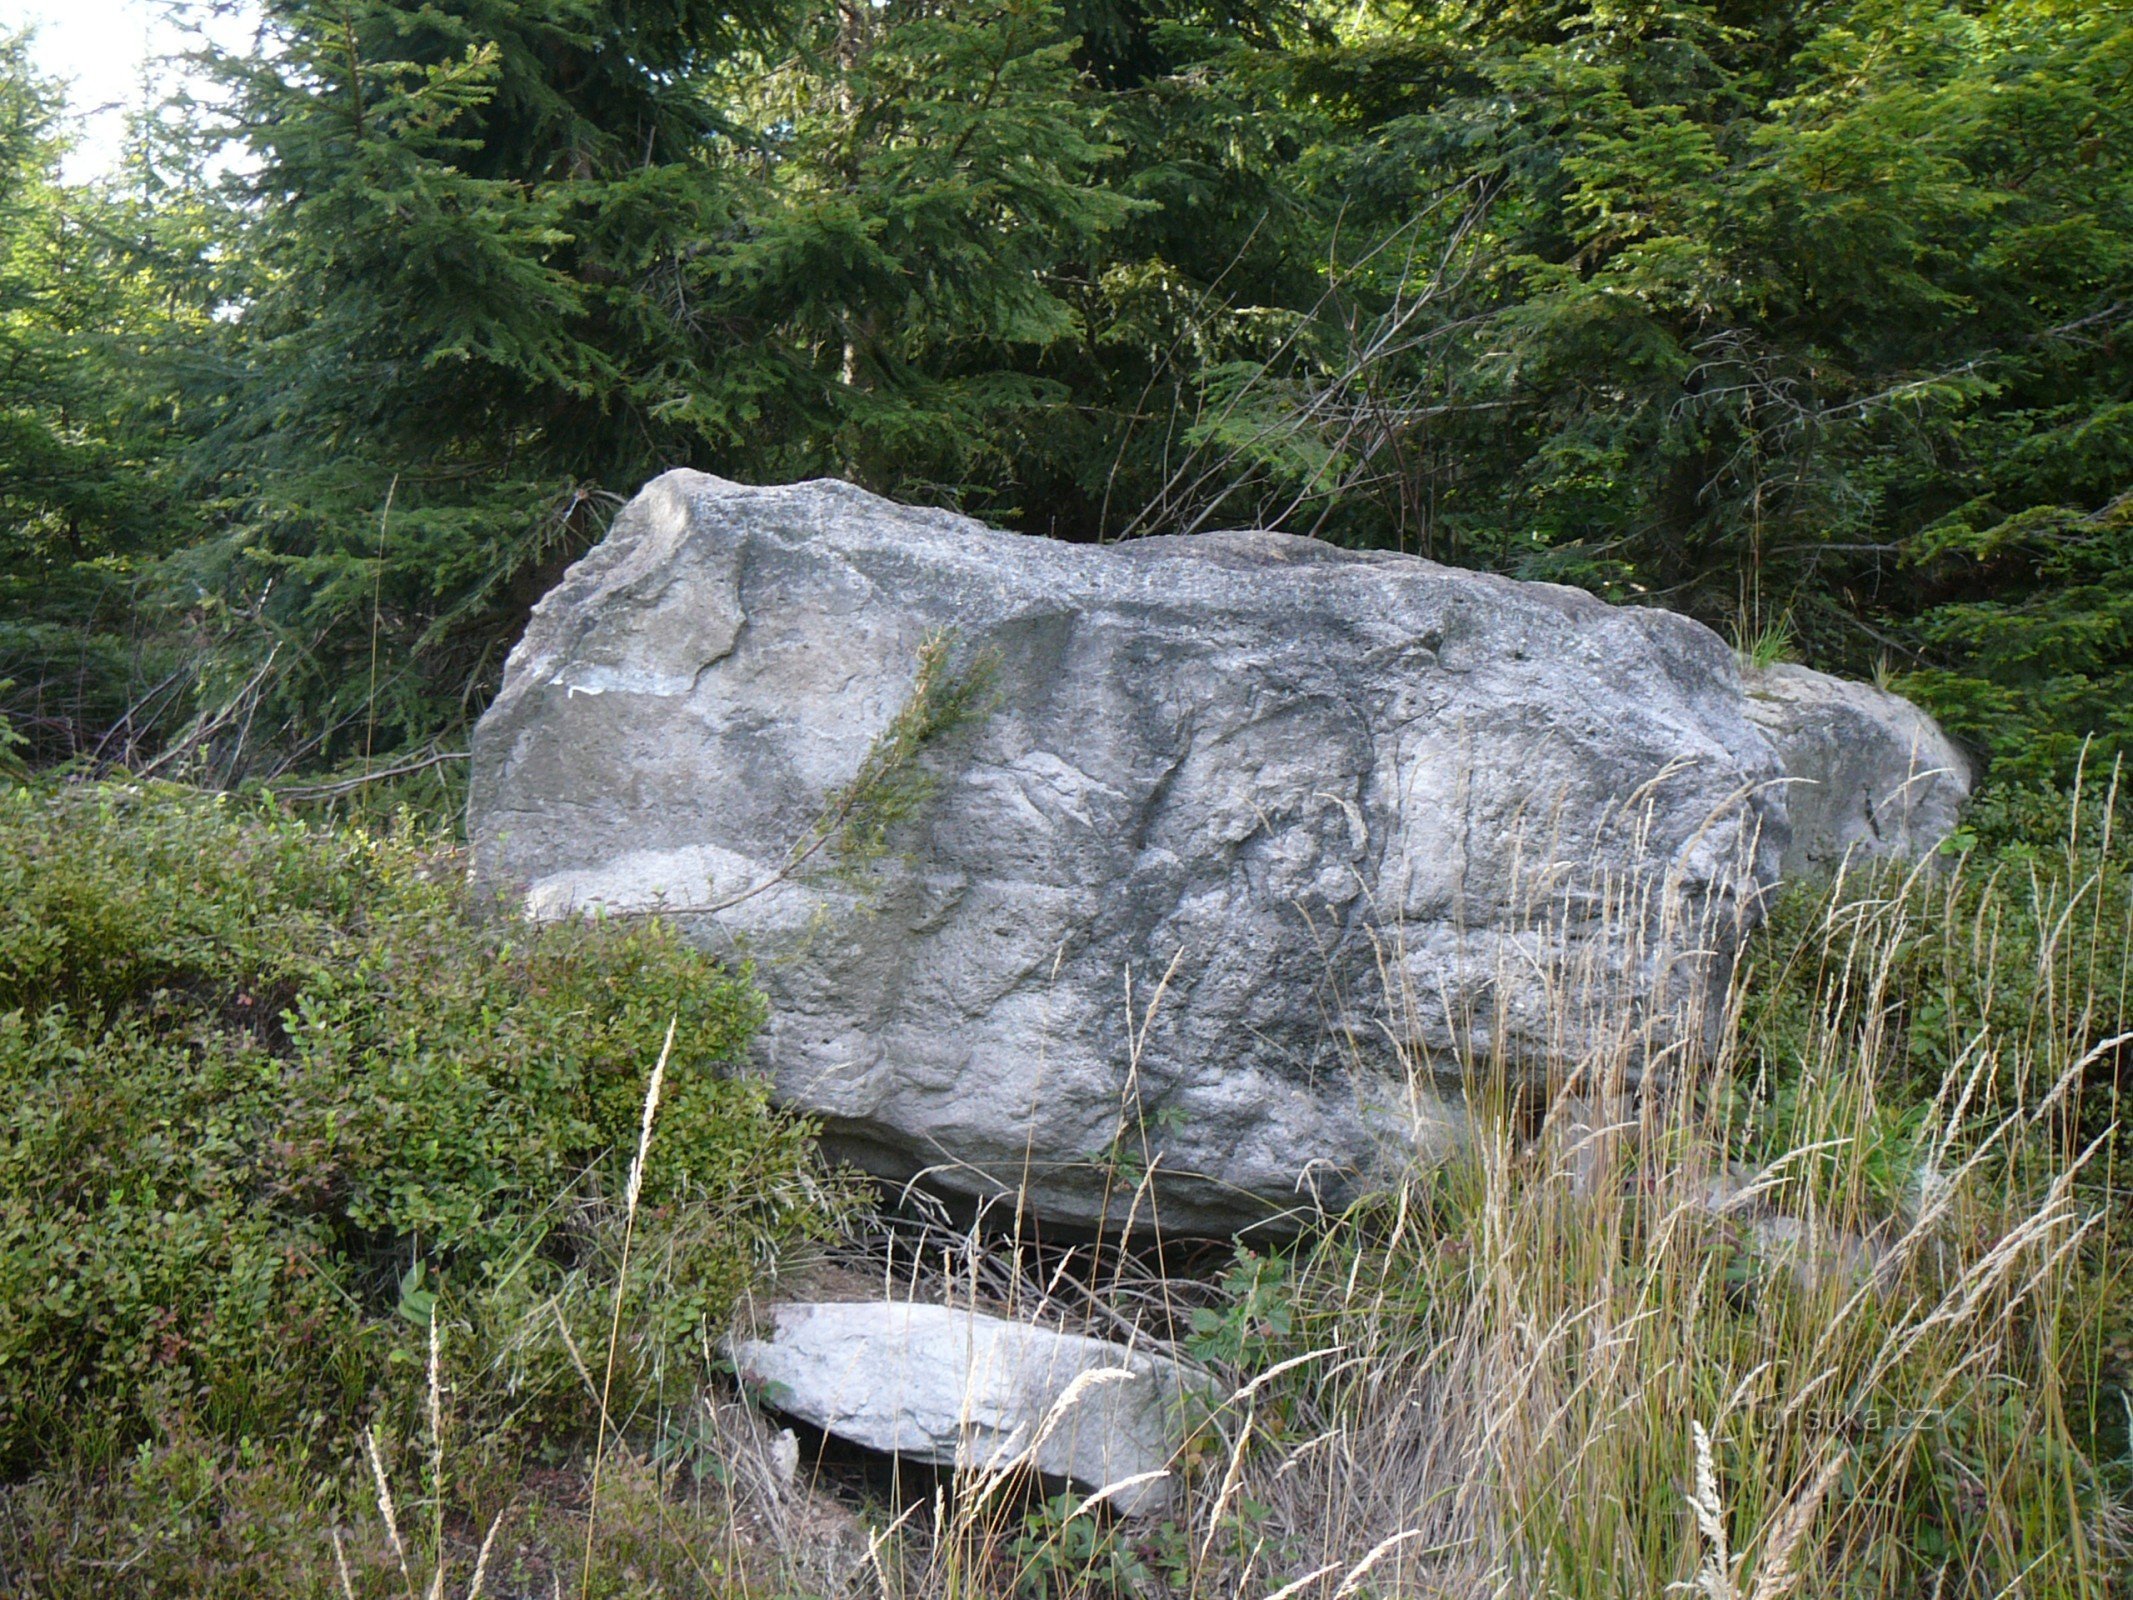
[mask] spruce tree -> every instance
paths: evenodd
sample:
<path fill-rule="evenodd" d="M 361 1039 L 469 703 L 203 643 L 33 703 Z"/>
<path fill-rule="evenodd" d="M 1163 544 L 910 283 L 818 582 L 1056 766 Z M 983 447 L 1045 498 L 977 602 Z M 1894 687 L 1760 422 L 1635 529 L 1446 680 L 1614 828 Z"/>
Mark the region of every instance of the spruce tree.
<path fill-rule="evenodd" d="M 612 496 L 693 453 L 684 411 L 719 343 L 693 296 L 689 263 L 723 226 L 723 197 L 705 147 L 727 136 L 703 90 L 708 64 L 769 17 L 683 0 L 319 4 L 284 0 L 267 7 L 260 45 L 245 53 L 210 52 L 250 159 L 232 182 L 226 316 L 189 397 L 197 426 L 193 458 L 225 531 L 195 565 L 201 588 L 220 597 L 232 633 L 225 685 L 263 697 L 255 725 L 283 750 L 330 756 L 380 748 L 460 721 L 495 673 L 527 605 L 598 533 Z"/>
<path fill-rule="evenodd" d="M 166 641 L 145 628 L 144 587 L 159 558 L 197 531 L 186 505 L 172 493 L 165 468 L 169 398 L 146 373 L 145 352 L 185 343 L 203 320 L 186 261 L 161 247 L 161 222 L 120 187 L 62 181 L 64 96 L 33 69 L 27 37 L 0 33 L 0 727 L 11 727 L 39 762 L 89 755 L 128 759 L 148 735 L 148 724 L 181 704 L 185 675 Z"/>

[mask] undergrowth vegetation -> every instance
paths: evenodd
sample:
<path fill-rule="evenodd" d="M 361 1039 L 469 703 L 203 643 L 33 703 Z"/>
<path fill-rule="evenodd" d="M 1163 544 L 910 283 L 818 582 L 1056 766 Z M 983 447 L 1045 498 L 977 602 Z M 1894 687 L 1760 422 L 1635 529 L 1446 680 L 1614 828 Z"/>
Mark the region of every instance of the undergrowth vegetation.
<path fill-rule="evenodd" d="M 470 917 L 454 851 L 419 828 L 300 821 L 280 809 L 150 785 L 20 788 L 0 799 L 0 1449 L 0 1586 L 37 1595 L 628 1595 L 946 1600 L 1413 1597 L 2107 1596 L 2133 1575 L 2132 1311 L 2118 1239 L 2133 895 L 2117 794 L 1988 796 L 1935 864 L 1791 890 L 1746 953 L 1702 1073 L 1634 1101 L 1591 1094 L 1621 1063 L 1589 1058 L 1531 1115 L 1483 1122 L 1461 1157 L 1304 1229 L 1180 1271 L 1145 1239 L 1052 1245 L 868 1212 L 737 1064 L 761 1012 L 745 976 L 707 963 L 655 920 L 534 929 Z M 828 1253 L 909 1293 L 1141 1342 L 1213 1376 L 1220 1402 L 1197 1410 L 1169 1515 L 1130 1521 L 1060 1486 L 949 1473 L 902 1497 L 778 1465 L 777 1424 L 734 1396 L 718 1343 L 746 1293 Z"/>
<path fill-rule="evenodd" d="M 606 1356 L 626 1179 L 650 1069 L 672 1024 L 657 1144 L 645 1169 L 612 1406 L 622 1416 L 659 1399 L 782 1247 L 827 1228 L 841 1202 L 817 1171 L 809 1127 L 769 1108 L 761 1085 L 735 1070 L 762 1008 L 745 974 L 719 970 L 656 923 L 535 929 L 471 916 L 457 852 L 410 825 L 393 834 L 324 826 L 171 787 L 109 785 L 0 793 L 0 1476 L 18 1483 L 0 1541 L 0 1576 L 37 1587 L 33 1501 L 64 1504 L 129 1486 L 178 1523 L 139 1530 L 147 1544 L 190 1543 L 210 1569 L 219 1559 L 183 1529 L 218 1526 L 272 1549 L 280 1523 L 340 1480 L 364 1428 L 403 1433 L 417 1420 L 428 1341 L 440 1329 L 454 1409 L 477 1420 L 469 1437 L 501 1482 L 586 1435 L 600 1409 L 585 1372 Z M 298 1490 L 290 1506 L 247 1506 L 264 1477 Z M 172 1593 L 214 1587 L 187 1566 Z M 73 1592 L 102 1592 L 89 1567 Z"/>
<path fill-rule="evenodd" d="M 2123 1278 L 2133 900 L 2123 796 L 2081 783 L 2133 739 L 2133 0 L 869 0 L 166 0 L 174 18 L 224 18 L 102 177 L 75 175 L 79 114 L 32 34 L 0 20 L 0 1596 L 1157 1600 L 2084 1598 L 2133 1591 L 2133 1298 Z M 1602 1042 L 1540 1085 L 1467 1061 L 1476 1131 L 1456 1156 L 1273 1242 L 1015 1238 L 863 1191 L 745 1068 L 764 1011 L 747 970 L 706 959 L 656 915 L 533 928 L 471 904 L 455 836 L 474 727 L 533 606 L 650 475 L 680 465 L 763 484 L 817 476 L 1079 542 L 1259 526 L 1662 606 L 1728 632 L 1748 665 L 1797 660 L 1897 689 L 1937 715 L 1990 782 L 1935 862 L 1789 889 L 1744 954 L 1692 1069 L 1631 1096 L 1648 1055 Z M 1167 1518 L 1131 1520 L 1058 1484 L 950 1473 L 907 1496 L 791 1469 L 798 1444 L 735 1390 L 720 1342 L 757 1292 L 840 1263 L 890 1286 L 1158 1348 L 1213 1380 Z M 819 872 L 860 893 L 930 791 L 928 746 L 990 706 L 992 663 L 927 640 L 916 693 L 825 811 L 729 905 Z M 1122 1114 L 1105 1193 L 1145 1219 L 1151 1148 Z M 1614 993 L 1570 979 L 1549 1022 L 1578 1040 Z M 1675 949 L 1594 940 L 1593 968 L 1687 955 Z"/>

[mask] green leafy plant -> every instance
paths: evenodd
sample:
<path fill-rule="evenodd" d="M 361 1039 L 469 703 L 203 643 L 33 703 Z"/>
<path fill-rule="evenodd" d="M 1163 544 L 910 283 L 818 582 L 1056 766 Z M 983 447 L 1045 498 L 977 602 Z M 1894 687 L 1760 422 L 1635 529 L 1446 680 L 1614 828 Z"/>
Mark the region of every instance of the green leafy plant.
<path fill-rule="evenodd" d="M 1025 1515 L 1021 1529 L 1008 1552 L 1015 1574 L 1015 1591 L 1034 1600 L 1125 1600 L 1151 1592 L 1154 1574 L 1120 1525 L 1070 1492 L 1049 1497 Z"/>
<path fill-rule="evenodd" d="M 1218 1304 L 1193 1308 L 1187 1349 L 1199 1359 L 1247 1369 L 1263 1360 L 1267 1352 L 1283 1347 L 1295 1330 L 1291 1262 L 1281 1252 L 1262 1252 L 1239 1246 L 1234 1263 L 1222 1274 Z"/>
<path fill-rule="evenodd" d="M 915 680 L 902 705 L 868 750 L 857 772 L 834 796 L 802 847 L 802 858 L 826 844 L 847 872 L 861 873 L 887 852 L 893 829 L 917 813 L 934 794 L 938 780 L 923 758 L 949 736 L 981 719 L 990 708 L 990 697 L 999 662 L 990 651 L 958 662 L 954 634 L 945 630 L 933 633 L 920 644 Z"/>

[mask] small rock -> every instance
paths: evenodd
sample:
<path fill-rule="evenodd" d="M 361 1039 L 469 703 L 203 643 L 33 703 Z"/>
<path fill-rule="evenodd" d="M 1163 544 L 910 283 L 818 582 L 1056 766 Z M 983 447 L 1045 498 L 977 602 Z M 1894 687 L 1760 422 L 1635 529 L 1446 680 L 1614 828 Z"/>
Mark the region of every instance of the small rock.
<path fill-rule="evenodd" d="M 1752 1254 L 1769 1269 L 1788 1272 L 1801 1289 L 1811 1293 L 1834 1281 L 1848 1288 L 1870 1283 L 1887 1288 L 1890 1261 L 1886 1252 L 1862 1236 L 1792 1217 L 1775 1215 L 1756 1219 L 1748 1226 Z"/>
<path fill-rule="evenodd" d="M 796 1483 L 801 1450 L 796 1434 L 789 1428 L 780 1431 L 771 1442 L 769 1453 L 770 1464 L 778 1482 L 789 1488 Z"/>
<path fill-rule="evenodd" d="M 1885 1241 L 1774 1211 L 1766 1202 L 1768 1174 L 1735 1162 L 1710 1180 L 1700 1197 L 1705 1211 L 1738 1227 L 1740 1244 L 1766 1275 L 1786 1272 L 1802 1290 L 1813 1292 L 1833 1280 L 1851 1287 L 1869 1283 L 1884 1289 L 1891 1285 L 1897 1258 Z"/>
<path fill-rule="evenodd" d="M 1090 1492 L 1114 1487 L 1107 1501 L 1129 1516 L 1161 1511 L 1174 1491 L 1170 1465 L 1182 1441 L 1187 1399 L 1206 1390 L 1204 1380 L 1152 1352 L 946 1307 L 891 1303 L 786 1303 L 769 1309 L 766 1328 L 735 1342 L 733 1354 L 741 1380 L 763 1403 L 856 1444 L 920 1461 L 977 1470 L 1002 1470 L 1023 1462 Z"/>

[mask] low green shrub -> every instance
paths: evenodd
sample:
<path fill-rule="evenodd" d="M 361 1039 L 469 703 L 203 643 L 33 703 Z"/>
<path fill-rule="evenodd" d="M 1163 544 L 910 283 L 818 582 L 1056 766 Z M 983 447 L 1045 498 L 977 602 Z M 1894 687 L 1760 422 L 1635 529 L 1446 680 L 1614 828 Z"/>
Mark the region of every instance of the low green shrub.
<path fill-rule="evenodd" d="M 671 1020 L 675 1035 L 638 1215 L 617 1403 L 636 1403 L 718 1330 L 737 1297 L 781 1247 L 830 1223 L 838 1190 L 817 1173 L 809 1126 L 770 1107 L 762 1086 L 734 1069 L 763 1012 L 746 974 L 717 967 L 658 922 L 534 927 L 471 916 L 459 858 L 420 832 L 310 826 L 276 811 L 164 786 L 103 785 L 0 793 L 0 1475 L 114 1463 L 175 1419 L 210 1438 L 321 1445 L 339 1460 L 376 1410 L 414 1407 L 432 1317 L 445 1329 L 455 1401 L 546 1440 L 587 1428 L 598 1407 L 582 1369 L 605 1356 L 625 1179 L 651 1069 Z"/>

